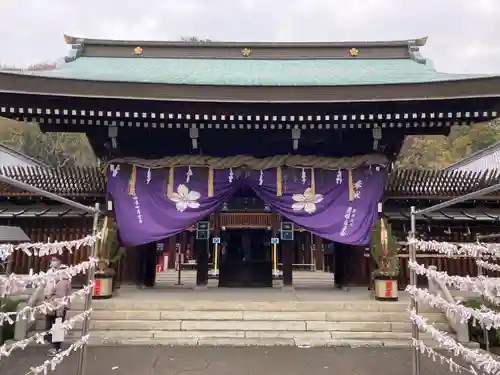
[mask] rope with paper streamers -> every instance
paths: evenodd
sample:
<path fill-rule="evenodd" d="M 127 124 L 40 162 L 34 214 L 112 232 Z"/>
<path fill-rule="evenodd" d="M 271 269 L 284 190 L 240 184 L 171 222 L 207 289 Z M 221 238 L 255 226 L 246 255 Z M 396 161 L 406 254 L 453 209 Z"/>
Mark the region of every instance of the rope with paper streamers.
<path fill-rule="evenodd" d="M 409 261 L 408 265 L 410 269 L 415 271 L 419 275 L 438 280 L 453 288 L 463 291 L 471 291 L 482 295 L 490 302 L 496 305 L 500 305 L 500 284 L 498 280 L 485 276 L 472 277 L 468 276 L 463 277 L 461 276 L 451 276 L 447 274 L 447 272 L 430 269 L 414 261 Z M 500 270 L 500 266 L 494 265 L 497 266 Z"/>
<path fill-rule="evenodd" d="M 46 374 L 50 371 L 54 371 L 57 366 L 67 357 L 73 352 L 75 352 L 80 349 L 87 344 L 90 336 L 89 334 L 84 336 L 74 343 L 72 344 L 66 349 L 58 353 L 51 359 L 45 361 L 42 365 L 35 367 L 31 367 L 29 372 L 24 375 L 29 375 Z"/>
<path fill-rule="evenodd" d="M 486 256 L 500 258 L 500 244 L 492 243 L 472 243 L 454 244 L 446 242 L 430 241 L 425 241 L 416 239 L 408 238 L 407 245 L 415 245 L 419 251 L 426 252 L 437 252 L 448 257 L 466 256 L 476 258 L 480 258 Z"/>
<path fill-rule="evenodd" d="M 0 245 L 0 260 L 3 261 L 7 260 L 14 252 L 18 250 L 22 251 L 29 256 L 34 256 L 43 257 L 51 255 L 61 255 L 66 250 L 71 254 L 74 249 L 78 250 L 83 246 L 92 246 L 100 237 L 99 233 L 96 235 L 89 235 L 77 240 L 55 242 L 51 243 L 24 243 L 15 245 L 13 244 L 4 244 Z"/>
<path fill-rule="evenodd" d="M 26 306 L 16 312 L 0 312 L 0 327 L 5 322 L 12 324 L 20 320 L 26 320 L 33 321 L 37 319 L 37 314 L 46 315 L 59 309 L 64 307 L 68 307 L 76 298 L 82 298 L 93 292 L 93 284 L 89 284 L 72 293 L 68 296 L 47 301 L 42 301 L 39 305 L 33 306 Z"/>
<path fill-rule="evenodd" d="M 500 375 L 500 361 L 486 353 L 465 347 L 448 334 L 439 330 L 414 310 L 409 311 L 411 321 L 416 325 L 419 331 L 429 333 L 437 344 L 438 348 L 444 349 L 456 356 L 461 356 L 471 367 L 466 368 L 457 364 L 452 358 L 445 357 L 426 346 L 425 342 L 412 338 L 412 345 L 419 352 L 448 365 L 450 370 L 459 372 L 463 369 L 476 375 L 479 370 L 487 374 Z M 408 285 L 405 291 L 419 304 L 428 305 L 459 319 L 461 324 L 467 324 L 472 319 L 473 325 L 478 324 L 487 330 L 500 328 L 500 314 L 484 305 L 477 309 L 465 306 L 460 303 L 450 302 L 438 295 L 434 295 L 426 289 L 419 288 L 414 285 Z M 485 276 L 472 277 L 452 276 L 445 272 L 429 268 L 410 259 L 408 266 L 415 273 L 462 291 L 471 291 L 479 294 L 492 305 L 500 306 L 500 283 L 498 279 Z M 500 265 L 487 262 L 481 258 L 498 258 L 500 254 L 500 245 L 488 243 L 451 244 L 446 242 L 426 241 L 409 238 L 408 244 L 413 245 L 420 251 L 437 252 L 451 258 L 464 256 L 476 258 L 476 262 L 479 267 L 493 271 L 500 271 Z"/>
<path fill-rule="evenodd" d="M 434 295 L 425 289 L 418 288 L 414 286 L 407 286 L 406 291 L 409 295 L 420 303 L 428 305 L 432 307 L 449 313 L 459 318 L 461 323 L 466 323 L 472 318 L 487 329 L 496 328 L 500 328 L 500 314 L 484 306 L 481 310 L 468 307 L 455 303 L 451 303 L 439 296 Z"/>
<path fill-rule="evenodd" d="M 46 272 L 41 271 L 38 273 L 33 273 L 32 268 L 28 275 L 23 275 L 11 274 L 8 276 L 0 276 L 0 299 L 8 295 L 17 294 L 25 291 L 28 286 L 35 287 L 45 285 L 49 282 L 55 282 L 65 278 L 71 279 L 75 276 L 81 274 L 86 274 L 91 267 L 96 265 L 99 260 L 95 258 L 91 258 L 88 260 L 72 266 L 61 266 L 61 268 L 57 270 L 49 270 Z"/>
<path fill-rule="evenodd" d="M 458 364 L 452 359 L 444 356 L 439 353 L 425 344 L 423 340 L 412 339 L 412 346 L 416 348 L 421 354 L 425 355 L 430 358 L 434 362 L 438 361 L 442 364 L 447 364 L 450 372 L 461 372 L 461 370 L 467 371 L 473 374 L 478 374 L 474 369 L 468 369 Z"/>
<path fill-rule="evenodd" d="M 9 344 L 4 344 L 0 346 L 0 361 L 4 357 L 9 357 L 15 349 L 19 349 L 23 350 L 29 345 L 33 343 L 44 344 L 46 335 L 51 334 L 53 330 L 52 329 L 42 332 L 37 333 L 32 336 L 26 338 Z M 92 310 L 90 309 L 81 313 L 62 323 L 62 328 L 66 334 L 73 329 L 76 323 L 82 322 L 90 316 Z"/>
<path fill-rule="evenodd" d="M 500 374 L 500 362 L 493 358 L 491 355 L 467 348 L 459 343 L 448 334 L 439 330 L 427 322 L 427 319 L 416 313 L 416 310 L 410 310 L 410 319 L 416 324 L 420 331 L 429 333 L 437 343 L 439 347 L 452 353 L 456 356 L 460 355 L 469 363 L 473 365 L 472 372 L 477 373 L 474 369 L 479 369 L 488 374 L 495 375 Z M 450 371 L 456 370 L 460 367 L 455 366 L 453 360 L 449 359 Z"/>

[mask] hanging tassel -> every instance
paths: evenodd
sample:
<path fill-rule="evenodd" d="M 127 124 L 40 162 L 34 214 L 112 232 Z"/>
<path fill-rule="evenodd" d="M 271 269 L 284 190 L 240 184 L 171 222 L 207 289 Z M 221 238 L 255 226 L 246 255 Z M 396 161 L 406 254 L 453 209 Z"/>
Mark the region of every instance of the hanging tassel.
<path fill-rule="evenodd" d="M 282 196 L 283 192 L 282 191 L 282 171 L 281 167 L 277 167 L 276 172 L 276 195 L 278 196 Z"/>
<path fill-rule="evenodd" d="M 312 195 L 314 197 L 316 193 L 315 187 L 316 189 L 315 182 L 315 173 L 314 168 L 311 168 L 311 185 Z"/>
<path fill-rule="evenodd" d="M 214 170 L 213 168 L 209 168 L 208 171 L 208 191 L 207 193 L 208 197 L 213 197 L 214 195 Z"/>
<path fill-rule="evenodd" d="M 354 201 L 355 197 L 355 193 L 354 189 L 353 180 L 352 169 L 348 169 L 348 181 L 349 197 L 349 201 Z"/>
<path fill-rule="evenodd" d="M 168 180 L 167 189 L 167 196 L 171 196 L 173 194 L 174 190 L 174 175 L 175 167 L 171 167 L 169 170 Z"/>
<path fill-rule="evenodd" d="M 130 196 L 135 196 L 136 194 L 136 184 L 137 174 L 137 170 L 135 165 L 133 165 L 129 181 L 128 191 Z"/>

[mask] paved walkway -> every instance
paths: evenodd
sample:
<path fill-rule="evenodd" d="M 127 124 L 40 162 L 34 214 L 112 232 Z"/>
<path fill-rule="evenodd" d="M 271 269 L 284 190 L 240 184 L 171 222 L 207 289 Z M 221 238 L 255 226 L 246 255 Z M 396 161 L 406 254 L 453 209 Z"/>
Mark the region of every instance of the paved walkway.
<path fill-rule="evenodd" d="M 190 348 L 126 347 L 92 347 L 88 349 L 87 375 L 179 375 L 183 374 L 194 375 L 252 375 L 256 374 L 275 375 L 335 375 L 412 375 L 411 351 L 407 349 L 343 348 L 320 348 L 308 349 L 281 347 L 263 348 Z M 25 375 L 29 370 L 29 365 L 40 364 L 46 360 L 45 349 L 34 346 L 23 351 L 17 350 L 13 356 L 0 360 L 0 375 Z M 422 362 L 421 375 L 451 375 L 447 367 L 424 358 Z M 74 354 L 57 367 L 56 371 L 51 373 L 55 375 L 69 375 L 76 374 L 76 365 L 77 355 Z"/>

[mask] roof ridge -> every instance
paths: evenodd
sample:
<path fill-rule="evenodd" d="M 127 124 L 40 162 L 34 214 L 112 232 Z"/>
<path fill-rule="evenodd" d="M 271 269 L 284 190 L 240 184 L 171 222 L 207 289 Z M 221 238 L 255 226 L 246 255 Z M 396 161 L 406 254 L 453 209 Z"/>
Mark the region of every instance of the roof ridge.
<path fill-rule="evenodd" d="M 412 39 L 377 41 L 357 41 L 353 40 L 349 41 L 323 42 L 276 42 L 242 41 L 202 41 L 198 42 L 184 41 L 166 41 L 144 40 L 119 40 L 75 37 L 64 33 L 64 40 L 66 44 L 75 45 L 117 45 L 134 46 L 138 45 L 145 46 L 194 46 L 219 47 L 224 46 L 233 47 L 242 45 L 249 47 L 257 46 L 266 47 L 278 47 L 282 46 L 291 47 L 305 47 L 309 46 L 338 47 L 346 46 L 353 47 L 377 47 L 400 46 L 410 46 L 421 47 L 426 44 L 428 37 Z"/>

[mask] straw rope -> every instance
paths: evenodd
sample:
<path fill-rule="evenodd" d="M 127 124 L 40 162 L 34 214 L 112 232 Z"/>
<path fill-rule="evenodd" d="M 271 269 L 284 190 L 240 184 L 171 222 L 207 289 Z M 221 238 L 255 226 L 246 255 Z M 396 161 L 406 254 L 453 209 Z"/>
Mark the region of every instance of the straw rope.
<path fill-rule="evenodd" d="M 193 167 L 207 167 L 215 170 L 219 169 L 238 168 L 244 167 L 254 170 L 262 170 L 281 167 L 304 168 L 319 168 L 328 170 L 349 169 L 354 169 L 362 166 L 377 165 L 384 165 L 388 163 L 387 156 L 380 154 L 370 154 L 358 156 L 336 158 L 332 157 L 305 156 L 295 155 L 281 155 L 263 158 L 257 158 L 245 155 L 238 155 L 224 158 L 216 157 L 192 155 L 187 155 L 167 157 L 160 159 L 150 159 L 152 160 L 131 157 L 114 159 L 107 162 L 104 166 L 104 172 L 110 164 L 118 164 L 122 163 L 132 165 L 136 167 L 156 169 L 158 168 Z"/>

